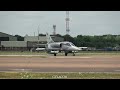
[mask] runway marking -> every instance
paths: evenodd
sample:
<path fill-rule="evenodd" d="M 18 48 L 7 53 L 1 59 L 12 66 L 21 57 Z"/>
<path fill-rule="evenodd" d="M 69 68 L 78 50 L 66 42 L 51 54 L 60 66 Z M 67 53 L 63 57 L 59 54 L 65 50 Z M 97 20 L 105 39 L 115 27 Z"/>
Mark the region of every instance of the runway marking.
<path fill-rule="evenodd" d="M 93 58 L 91 57 L 73 57 L 69 56 L 67 57 L 49 57 L 52 58 L 74 58 L 72 59 L 79 58 Z"/>
<path fill-rule="evenodd" d="M 59 73 L 75 73 L 79 74 L 88 73 L 109 73 L 107 74 L 112 73 L 118 73 L 116 74 L 120 73 L 120 72 L 116 72 L 110 71 L 111 72 L 107 71 L 81 71 L 75 72 L 77 71 L 73 72 L 63 72 L 65 71 L 61 72 L 52 71 L 54 72 L 45 71 L 47 72 L 43 71 L 45 72 L 41 71 L 34 71 L 33 69 L 32 73 L 56 73 L 54 74 Z M 20 71 L 11 71 L 11 69 L 6 70 L 2 71 L 0 69 L 0 73 L 1 72 L 9 73 L 7 72 L 12 73 L 22 72 Z M 25 70 L 24 72 L 26 72 Z"/>
<path fill-rule="evenodd" d="M 120 70 L 115 70 L 113 71 L 120 72 Z"/>
<path fill-rule="evenodd" d="M 47 56 L 45 55 L 0 55 L 1 56 Z"/>
<path fill-rule="evenodd" d="M 55 56 L 57 57 L 53 56 L 41 55 L 0 55 L 0 56 L 4 57 L 3 56 L 7 57 L 5 56 L 11 56 L 9 57 L 17 56 L 15 57 L 20 56 L 24 56 L 22 57 L 26 56 L 28 57 L 37 56 L 44 56 L 52 58 L 93 58 L 91 57 L 84 57 L 78 56 L 80 57 L 76 56 L 66 56 L 68 57 L 62 56 Z"/>
<path fill-rule="evenodd" d="M 32 69 L 11 69 L 9 70 L 16 71 L 32 71 Z"/>

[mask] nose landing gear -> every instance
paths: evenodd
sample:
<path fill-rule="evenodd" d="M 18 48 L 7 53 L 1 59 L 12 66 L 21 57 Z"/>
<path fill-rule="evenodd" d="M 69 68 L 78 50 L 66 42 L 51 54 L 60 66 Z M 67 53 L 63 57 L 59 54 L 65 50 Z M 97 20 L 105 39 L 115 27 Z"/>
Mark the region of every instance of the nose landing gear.
<path fill-rule="evenodd" d="M 53 55 L 56 56 L 56 54 Z"/>
<path fill-rule="evenodd" d="M 75 53 L 73 53 L 73 56 L 75 56 Z"/>
<path fill-rule="evenodd" d="M 66 57 L 68 53 L 65 53 L 65 55 Z"/>

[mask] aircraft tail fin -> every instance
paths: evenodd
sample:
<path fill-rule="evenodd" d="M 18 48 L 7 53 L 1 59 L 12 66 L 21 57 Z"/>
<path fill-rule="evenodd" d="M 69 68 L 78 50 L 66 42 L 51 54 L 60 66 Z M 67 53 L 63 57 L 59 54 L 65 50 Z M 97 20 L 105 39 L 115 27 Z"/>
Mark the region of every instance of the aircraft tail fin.
<path fill-rule="evenodd" d="M 54 42 L 48 33 L 46 33 L 47 43 L 53 43 Z"/>

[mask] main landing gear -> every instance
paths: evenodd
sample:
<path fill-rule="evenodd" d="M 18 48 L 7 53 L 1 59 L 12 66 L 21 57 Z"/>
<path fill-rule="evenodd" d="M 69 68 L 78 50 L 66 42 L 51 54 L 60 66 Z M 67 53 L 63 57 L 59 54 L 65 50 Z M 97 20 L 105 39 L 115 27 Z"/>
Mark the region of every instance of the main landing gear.
<path fill-rule="evenodd" d="M 75 53 L 73 53 L 73 56 L 75 56 Z"/>
<path fill-rule="evenodd" d="M 56 54 L 53 55 L 56 56 Z"/>
<path fill-rule="evenodd" d="M 65 55 L 66 57 L 68 53 L 65 53 Z M 75 56 L 75 53 L 73 53 L 73 56 Z"/>
<path fill-rule="evenodd" d="M 65 53 L 65 55 L 66 57 L 68 53 Z"/>

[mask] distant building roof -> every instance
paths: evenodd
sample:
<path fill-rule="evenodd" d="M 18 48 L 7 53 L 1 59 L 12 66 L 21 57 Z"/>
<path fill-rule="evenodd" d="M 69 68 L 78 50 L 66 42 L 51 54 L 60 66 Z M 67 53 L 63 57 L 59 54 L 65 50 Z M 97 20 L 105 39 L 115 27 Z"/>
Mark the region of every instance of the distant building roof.
<path fill-rule="evenodd" d="M 27 47 L 27 42 L 23 41 L 1 41 L 1 45 L 5 47 Z"/>
<path fill-rule="evenodd" d="M 11 35 L 1 32 L 0 33 L 0 41 L 17 41 L 17 37 L 15 37 Z"/>
<path fill-rule="evenodd" d="M 38 36 L 40 37 L 36 36 L 25 36 L 24 39 L 24 41 L 35 41 L 46 42 L 47 40 L 46 36 Z M 59 41 L 63 41 L 65 40 L 61 37 L 56 36 L 52 36 L 50 37 L 54 40 L 53 41 L 57 42 Z"/>
<path fill-rule="evenodd" d="M 38 36 L 40 37 L 36 36 L 25 36 L 24 39 L 24 41 L 46 41 L 46 36 Z"/>
<path fill-rule="evenodd" d="M 0 37 L 4 35 L 4 36 L 8 36 L 15 37 L 12 35 L 1 32 L 0 33 Z"/>

